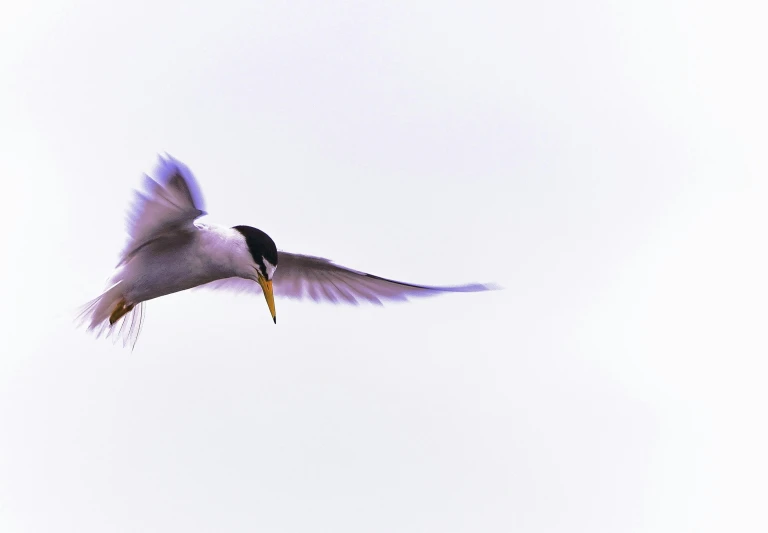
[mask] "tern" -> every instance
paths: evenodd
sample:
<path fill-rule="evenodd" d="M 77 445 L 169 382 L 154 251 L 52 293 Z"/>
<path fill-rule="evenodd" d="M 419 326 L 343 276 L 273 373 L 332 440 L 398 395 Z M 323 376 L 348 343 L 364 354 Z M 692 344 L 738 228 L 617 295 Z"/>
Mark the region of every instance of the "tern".
<path fill-rule="evenodd" d="M 127 215 L 128 242 L 120 255 L 119 262 L 108 281 L 106 290 L 82 308 L 80 315 L 88 330 L 121 340 L 124 346 L 134 347 L 142 328 L 145 302 L 159 297 L 197 287 L 262 292 L 276 325 L 275 296 L 331 303 L 356 304 L 362 301 L 380 304 L 384 301 L 400 300 L 449 292 L 477 292 L 499 288 L 491 284 L 471 284 L 455 286 L 430 286 L 399 282 L 338 265 L 328 259 L 278 250 L 272 238 L 260 229 L 244 225 L 227 227 L 197 220 L 207 214 L 199 185 L 187 166 L 168 154 L 160 155 L 154 178 L 144 175 L 144 190 L 136 193 Z"/>

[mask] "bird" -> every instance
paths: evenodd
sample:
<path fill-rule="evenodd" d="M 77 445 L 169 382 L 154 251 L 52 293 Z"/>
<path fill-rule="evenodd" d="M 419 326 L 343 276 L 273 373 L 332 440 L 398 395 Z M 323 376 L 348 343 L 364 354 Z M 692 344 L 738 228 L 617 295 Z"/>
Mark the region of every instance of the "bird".
<path fill-rule="evenodd" d="M 326 258 L 278 250 L 273 239 L 262 230 L 246 225 L 228 227 L 198 220 L 207 214 L 199 183 L 184 163 L 166 153 L 159 155 L 154 177 L 144 174 L 143 190 L 136 190 L 126 218 L 128 240 L 119 257 L 119 261 L 100 295 L 80 308 L 79 317 L 88 330 L 134 348 L 142 329 L 147 301 L 188 289 L 204 288 L 263 293 L 274 324 L 276 320 L 275 296 L 326 303 L 356 305 L 362 301 L 380 305 L 384 301 L 398 301 L 450 292 L 466 293 L 498 289 L 495 284 L 469 284 L 453 286 L 431 286 L 400 282 L 339 265 Z"/>

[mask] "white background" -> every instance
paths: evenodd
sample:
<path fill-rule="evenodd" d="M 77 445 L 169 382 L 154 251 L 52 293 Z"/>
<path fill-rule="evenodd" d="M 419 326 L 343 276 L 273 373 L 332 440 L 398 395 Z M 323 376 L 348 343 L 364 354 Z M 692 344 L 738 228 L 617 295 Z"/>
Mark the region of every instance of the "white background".
<path fill-rule="evenodd" d="M 328 531 L 333 532 L 610 532 L 767 531 L 766 371 L 768 303 L 766 118 L 765 13 L 746 2 L 280 2 L 6 2 L 0 10 L 0 177 L 3 193 L 0 364 L 0 532 Z M 198 290 L 150 301 L 144 331 L 133 353 L 87 335 L 71 322 L 76 307 L 98 294 L 123 244 L 123 215 L 132 189 L 164 150 L 188 164 L 202 185 L 212 219 L 227 224 L 249 224 L 267 231 L 282 249 L 323 255 L 355 268 L 416 283 L 500 282 L 506 290 L 387 306 L 348 308 L 277 301 L 279 323 L 274 327 L 263 299 Z"/>

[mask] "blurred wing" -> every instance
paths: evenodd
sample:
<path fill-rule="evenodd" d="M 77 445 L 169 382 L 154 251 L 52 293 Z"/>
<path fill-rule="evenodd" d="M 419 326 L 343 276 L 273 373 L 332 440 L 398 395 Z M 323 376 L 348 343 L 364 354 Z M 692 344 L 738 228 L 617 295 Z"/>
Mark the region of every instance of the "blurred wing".
<path fill-rule="evenodd" d="M 353 270 L 333 263 L 329 260 L 324 258 L 289 253 L 280 251 L 278 255 L 278 265 L 273 278 L 275 296 L 297 299 L 308 299 L 318 302 L 341 303 L 357 305 L 361 300 L 380 305 L 384 301 L 403 301 L 411 297 L 421 297 L 432 296 L 446 292 L 478 292 L 497 288 L 490 285 L 474 284 L 457 286 L 437 287 L 404 283 Z"/>
<path fill-rule="evenodd" d="M 192 289 L 204 289 L 223 290 L 235 293 L 260 293 L 263 291 L 257 282 L 238 277 L 231 277 L 217 280 L 195 287 Z"/>
<path fill-rule="evenodd" d="M 136 195 L 127 215 L 127 230 L 129 234 L 129 241 L 122 255 L 121 263 L 127 260 L 140 248 L 161 236 L 168 236 L 176 232 L 195 231 L 194 220 L 205 214 L 203 198 L 195 178 L 186 166 L 166 154 L 160 157 L 155 178 L 145 176 L 144 191 L 136 191 Z"/>

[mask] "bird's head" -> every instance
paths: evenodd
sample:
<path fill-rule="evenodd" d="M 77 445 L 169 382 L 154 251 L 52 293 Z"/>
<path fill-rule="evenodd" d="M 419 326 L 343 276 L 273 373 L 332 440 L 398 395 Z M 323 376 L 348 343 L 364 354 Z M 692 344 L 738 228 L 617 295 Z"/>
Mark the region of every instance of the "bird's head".
<path fill-rule="evenodd" d="M 248 226 L 236 226 L 232 228 L 244 236 L 249 251 L 254 263 L 254 278 L 260 285 L 262 289 L 274 322 L 276 323 L 276 314 L 274 300 L 272 281 L 273 276 L 278 263 L 278 255 L 276 246 L 273 240 L 265 233 L 259 229 Z"/>

